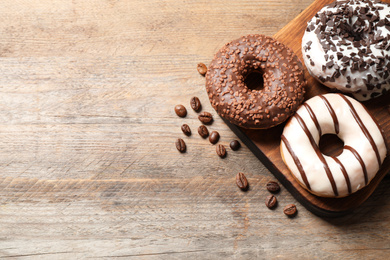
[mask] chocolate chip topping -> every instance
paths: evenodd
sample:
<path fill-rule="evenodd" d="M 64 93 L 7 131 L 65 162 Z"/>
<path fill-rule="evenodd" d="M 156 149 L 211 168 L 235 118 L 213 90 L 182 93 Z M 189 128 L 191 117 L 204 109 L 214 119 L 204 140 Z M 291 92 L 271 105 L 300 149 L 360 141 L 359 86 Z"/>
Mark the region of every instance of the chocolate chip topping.
<path fill-rule="evenodd" d="M 308 33 L 315 33 L 324 52 L 324 57 L 326 61 L 320 68 L 322 68 L 322 78 L 317 77 L 322 83 L 335 82 L 341 75 L 350 74 L 354 79 L 363 78 L 354 84 L 349 79 L 344 88 L 357 88 L 367 93 L 374 92 L 370 95 L 365 94 L 367 98 L 378 95 L 383 91 L 382 88 L 390 89 L 390 18 L 386 10 L 389 10 L 390 5 L 381 1 L 361 0 L 340 0 L 332 3 L 324 8 L 314 16 L 308 24 L 306 31 Z M 315 66 L 314 52 L 310 52 L 313 44 L 311 37 L 303 46 L 304 57 L 310 56 L 311 58 L 306 61 L 307 65 Z M 371 75 L 373 72 L 377 74 L 373 78 Z M 332 87 L 332 83 L 328 84 Z"/>
<path fill-rule="evenodd" d="M 245 128 L 268 128 L 281 123 L 287 119 L 297 108 L 303 100 L 304 94 L 304 86 L 306 83 L 303 76 L 302 65 L 295 54 L 288 48 L 279 42 L 270 37 L 262 35 L 247 35 L 228 43 L 217 52 L 213 60 L 209 66 L 206 76 L 206 89 L 213 107 L 220 115 L 232 123 Z M 264 83 L 261 89 L 251 89 L 246 86 L 245 81 L 246 77 L 254 71 L 262 74 Z"/>

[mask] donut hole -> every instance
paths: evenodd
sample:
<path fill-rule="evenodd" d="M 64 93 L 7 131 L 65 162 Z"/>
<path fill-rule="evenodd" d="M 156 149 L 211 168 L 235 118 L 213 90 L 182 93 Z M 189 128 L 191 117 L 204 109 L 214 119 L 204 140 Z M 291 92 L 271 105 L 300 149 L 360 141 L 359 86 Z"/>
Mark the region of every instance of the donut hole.
<path fill-rule="evenodd" d="M 263 89 L 264 83 L 263 73 L 261 71 L 255 70 L 253 70 L 249 72 L 245 77 L 244 84 L 245 82 L 246 87 L 252 90 L 259 90 Z"/>
<path fill-rule="evenodd" d="M 349 39 L 353 41 L 356 42 L 363 40 L 366 37 L 362 30 L 361 31 L 361 26 L 355 28 L 346 22 L 342 23 L 341 22 L 339 26 L 340 30 L 340 34 L 338 35 L 344 35 L 344 38 L 351 38 Z"/>
<path fill-rule="evenodd" d="M 343 150 L 344 144 L 344 142 L 335 134 L 326 134 L 322 136 L 321 137 L 319 143 L 319 148 L 321 152 L 325 155 L 333 157 L 335 157 L 341 154 Z"/>

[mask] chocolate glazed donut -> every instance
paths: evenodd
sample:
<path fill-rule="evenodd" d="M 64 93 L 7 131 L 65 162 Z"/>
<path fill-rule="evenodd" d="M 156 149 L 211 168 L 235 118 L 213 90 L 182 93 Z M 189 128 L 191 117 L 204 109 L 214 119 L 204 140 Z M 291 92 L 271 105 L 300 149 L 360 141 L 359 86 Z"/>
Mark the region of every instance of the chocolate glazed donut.
<path fill-rule="evenodd" d="M 244 128 L 250 128 L 261 129 L 273 127 L 285 121 L 298 107 L 304 99 L 304 87 L 306 83 L 303 75 L 302 64 L 294 53 L 283 44 L 270 37 L 262 35 L 247 35 L 228 43 L 217 52 L 207 71 L 206 78 L 206 88 L 211 104 L 220 116 L 237 125 Z M 261 73 L 263 84 L 259 89 L 252 89 L 245 84 L 245 79 L 253 72 Z"/>

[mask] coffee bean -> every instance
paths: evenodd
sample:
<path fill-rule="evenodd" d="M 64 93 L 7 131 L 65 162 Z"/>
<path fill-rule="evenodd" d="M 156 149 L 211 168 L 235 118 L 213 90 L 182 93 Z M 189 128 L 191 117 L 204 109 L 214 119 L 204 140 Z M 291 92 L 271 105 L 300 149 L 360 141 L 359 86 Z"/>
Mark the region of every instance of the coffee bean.
<path fill-rule="evenodd" d="M 199 114 L 198 119 L 204 124 L 209 124 L 211 123 L 213 119 L 212 115 L 208 112 L 203 112 Z"/>
<path fill-rule="evenodd" d="M 180 139 L 177 139 L 175 144 L 177 149 L 179 152 L 184 153 L 186 150 L 186 145 L 183 139 L 179 138 Z"/>
<path fill-rule="evenodd" d="M 199 73 L 203 76 L 207 73 L 207 66 L 205 64 L 201 63 L 200 62 L 197 66 L 197 69 Z"/>
<path fill-rule="evenodd" d="M 241 145 L 240 144 L 237 140 L 233 140 L 230 144 L 231 149 L 234 151 L 238 150 L 239 149 Z"/>
<path fill-rule="evenodd" d="M 275 207 L 277 203 L 277 200 L 275 196 L 273 195 L 269 195 L 266 199 L 265 204 L 269 209 L 270 207 L 270 209 Z"/>
<path fill-rule="evenodd" d="M 236 176 L 236 183 L 239 188 L 243 190 L 247 190 L 249 186 L 248 183 L 247 179 L 244 174 L 245 173 L 239 172 Z"/>
<path fill-rule="evenodd" d="M 200 127 L 199 125 L 198 131 L 199 135 L 203 138 L 207 138 L 209 136 L 209 132 L 206 126 L 202 125 Z"/>
<path fill-rule="evenodd" d="M 273 181 L 269 181 L 266 186 L 268 191 L 269 191 L 274 193 L 279 192 L 280 188 L 279 184 L 277 182 Z"/>
<path fill-rule="evenodd" d="M 189 136 L 191 135 L 191 131 L 190 127 L 186 124 L 183 124 L 181 127 L 182 132 L 186 135 Z"/>
<path fill-rule="evenodd" d="M 215 144 L 217 143 L 220 137 L 219 133 L 216 131 L 212 131 L 209 137 L 209 139 L 210 143 Z"/>
<path fill-rule="evenodd" d="M 195 97 L 192 97 L 190 101 L 191 108 L 195 111 L 197 112 L 198 111 L 201 109 L 201 104 L 199 98 Z"/>
<path fill-rule="evenodd" d="M 216 153 L 217 153 L 219 157 L 223 158 L 226 157 L 226 153 L 227 155 L 225 147 L 221 144 L 218 144 L 216 147 Z"/>
<path fill-rule="evenodd" d="M 293 204 L 288 204 L 290 205 L 285 206 L 284 211 L 283 209 L 284 214 L 288 216 L 288 217 L 292 217 L 296 215 L 297 211 L 297 209 L 295 205 Z"/>
<path fill-rule="evenodd" d="M 182 105 L 176 105 L 175 107 L 175 111 L 178 116 L 181 117 L 185 117 L 187 115 L 187 111 L 185 107 Z"/>

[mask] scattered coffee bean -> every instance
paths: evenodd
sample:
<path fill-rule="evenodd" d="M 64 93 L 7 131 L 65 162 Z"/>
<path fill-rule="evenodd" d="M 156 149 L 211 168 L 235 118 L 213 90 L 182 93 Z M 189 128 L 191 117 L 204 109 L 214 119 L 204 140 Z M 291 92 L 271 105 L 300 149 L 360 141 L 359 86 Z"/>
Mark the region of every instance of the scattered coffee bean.
<path fill-rule="evenodd" d="M 213 119 L 212 115 L 208 112 L 203 112 L 199 114 L 198 119 L 204 124 L 209 124 L 211 123 Z"/>
<path fill-rule="evenodd" d="M 268 191 L 269 191 L 274 193 L 279 192 L 280 188 L 279 184 L 277 182 L 273 181 L 269 181 L 266 186 Z"/>
<path fill-rule="evenodd" d="M 187 136 L 190 136 L 191 135 L 191 131 L 190 127 L 186 124 L 183 124 L 181 127 L 182 132 Z"/>
<path fill-rule="evenodd" d="M 201 63 L 200 62 L 197 66 L 197 69 L 199 73 L 203 76 L 207 73 L 207 66 L 205 64 Z"/>
<path fill-rule="evenodd" d="M 245 173 L 239 172 L 236 176 L 236 183 L 238 187 L 242 190 L 247 190 L 249 186 L 248 183 L 247 179 L 244 174 Z"/>
<path fill-rule="evenodd" d="M 215 144 L 217 143 L 220 137 L 219 133 L 216 131 L 212 131 L 209 137 L 209 139 L 210 143 Z"/>
<path fill-rule="evenodd" d="M 241 145 L 240 144 L 237 140 L 233 140 L 230 144 L 231 149 L 234 151 L 238 150 L 239 149 Z"/>
<path fill-rule="evenodd" d="M 198 131 L 199 135 L 203 138 L 207 138 L 209 136 L 209 132 L 206 126 L 205 125 L 201 125 L 200 127 L 199 125 Z"/>
<path fill-rule="evenodd" d="M 179 138 L 180 139 L 177 139 L 175 144 L 177 149 L 179 152 L 184 153 L 186 150 L 186 145 L 183 139 Z"/>
<path fill-rule="evenodd" d="M 198 111 L 201 109 L 201 105 L 200 101 L 198 97 L 192 97 L 190 101 L 191 108 L 195 111 L 197 112 Z"/>
<path fill-rule="evenodd" d="M 275 207 L 277 203 L 277 200 L 275 196 L 274 195 L 271 195 L 267 196 L 265 203 L 266 206 L 271 209 Z"/>
<path fill-rule="evenodd" d="M 175 111 L 178 116 L 181 117 L 185 117 L 187 115 L 187 111 L 185 107 L 182 105 L 176 105 L 175 107 Z"/>
<path fill-rule="evenodd" d="M 216 147 L 216 153 L 217 153 L 219 157 L 223 158 L 226 157 L 226 153 L 227 155 L 225 147 L 221 144 L 218 144 Z"/>
<path fill-rule="evenodd" d="M 288 216 L 288 217 L 292 217 L 296 215 L 297 211 L 297 209 L 295 205 L 293 204 L 288 204 L 290 205 L 285 206 L 284 211 L 283 209 L 284 214 Z"/>

